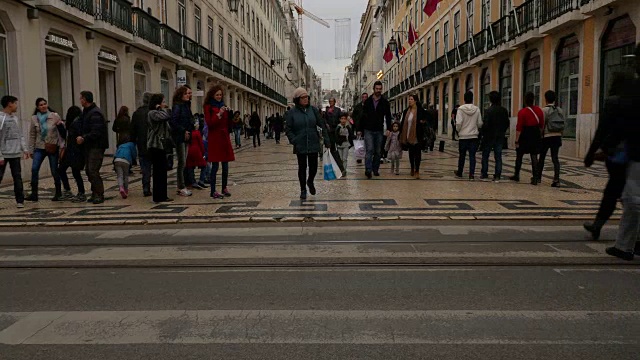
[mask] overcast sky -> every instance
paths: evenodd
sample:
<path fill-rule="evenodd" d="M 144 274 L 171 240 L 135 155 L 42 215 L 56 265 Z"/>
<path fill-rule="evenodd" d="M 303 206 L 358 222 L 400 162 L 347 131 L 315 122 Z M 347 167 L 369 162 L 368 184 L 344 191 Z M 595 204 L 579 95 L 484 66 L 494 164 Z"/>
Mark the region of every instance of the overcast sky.
<path fill-rule="evenodd" d="M 350 59 L 336 60 L 335 39 L 335 21 L 327 20 L 331 27 L 328 29 L 310 19 L 305 18 L 303 39 L 307 62 L 314 68 L 316 74 L 321 77 L 326 73 L 331 73 L 331 85 L 327 87 L 326 80 L 323 76 L 323 88 L 341 89 L 345 66 L 350 65 Z M 366 8 L 369 0 L 303 0 L 302 4 L 303 8 L 323 19 L 332 19 L 351 18 L 351 40 L 349 56 L 354 53 L 359 39 L 360 19 Z"/>

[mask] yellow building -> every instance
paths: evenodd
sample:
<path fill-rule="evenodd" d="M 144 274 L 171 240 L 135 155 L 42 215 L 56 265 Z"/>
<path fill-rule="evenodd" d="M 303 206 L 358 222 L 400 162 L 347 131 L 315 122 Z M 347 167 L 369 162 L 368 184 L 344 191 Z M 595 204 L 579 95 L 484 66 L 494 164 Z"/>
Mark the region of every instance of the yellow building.
<path fill-rule="evenodd" d="M 560 106 L 565 110 L 568 119 L 562 151 L 565 155 L 583 156 L 586 152 L 596 128 L 599 115 L 613 74 L 620 71 L 631 71 L 632 53 L 640 37 L 640 0 L 442 0 L 436 12 L 429 18 L 423 11 L 425 0 L 379 0 L 379 4 L 385 47 L 392 37 L 399 38 L 406 51 L 405 55 L 384 65 L 386 95 L 392 102 L 393 109 L 397 112 L 407 105 L 406 95 L 417 92 L 426 106 L 436 106 L 439 115 L 438 133 L 451 135 L 450 114 L 455 105 L 460 105 L 465 91 L 473 90 L 475 104 L 483 108 L 488 106 L 488 92 L 495 90 L 501 92 L 502 104 L 510 111 L 512 118 L 511 133 L 515 131 L 516 115 L 522 105 L 524 92 L 534 91 L 538 105 L 544 100 L 544 92 L 551 89 L 557 92 Z M 416 29 L 419 38 L 411 47 L 406 40 L 410 23 Z"/>

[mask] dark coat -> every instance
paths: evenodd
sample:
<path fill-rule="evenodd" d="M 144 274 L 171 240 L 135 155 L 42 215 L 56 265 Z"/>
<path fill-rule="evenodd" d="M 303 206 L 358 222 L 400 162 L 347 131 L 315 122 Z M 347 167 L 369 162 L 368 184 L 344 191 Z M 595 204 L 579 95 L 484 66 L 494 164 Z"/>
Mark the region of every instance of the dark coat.
<path fill-rule="evenodd" d="M 355 129 L 359 129 L 360 122 L 362 118 L 364 110 L 364 107 L 362 101 L 354 106 L 352 113 L 352 117 L 354 121 L 354 125 L 353 123 Z"/>
<path fill-rule="evenodd" d="M 64 155 L 60 161 L 60 166 L 67 166 L 75 169 L 82 170 L 85 165 L 85 158 L 83 154 L 83 145 L 78 145 L 76 141 L 77 137 L 82 135 L 82 122 L 80 116 L 68 124 L 65 124 L 67 128 L 67 135 L 66 148 L 64 152 Z"/>
<path fill-rule="evenodd" d="M 276 116 L 274 119 L 272 126 L 273 126 L 274 131 L 279 132 L 280 132 L 283 130 L 284 126 L 284 120 L 282 116 Z"/>
<path fill-rule="evenodd" d="M 131 141 L 136 143 L 139 155 L 146 156 L 148 150 L 147 146 L 148 126 L 148 117 L 149 109 L 148 105 L 143 105 L 136 110 L 132 115 L 131 126 Z"/>
<path fill-rule="evenodd" d="M 84 140 L 84 149 L 107 149 L 109 146 L 107 122 L 101 110 L 94 103 L 83 109 L 81 133 Z"/>
<path fill-rule="evenodd" d="M 334 131 L 337 126 L 340 122 L 340 118 L 342 110 L 338 107 L 334 107 L 333 113 L 328 112 L 330 108 L 328 105 L 325 110 L 324 117 L 324 119 L 328 127 L 329 127 L 329 131 Z"/>
<path fill-rule="evenodd" d="M 427 123 L 429 116 L 426 111 L 421 106 L 417 106 L 417 119 L 413 120 L 417 120 L 416 129 L 416 135 L 418 143 L 422 148 L 425 143 L 425 128 L 428 126 Z M 404 143 L 405 139 L 402 132 L 404 128 L 404 124 L 407 120 L 406 117 L 408 112 L 408 108 L 403 111 L 401 124 L 400 125 L 400 134 L 399 138 L 401 143 Z M 389 127 L 389 131 L 391 131 L 391 127 Z"/>
<path fill-rule="evenodd" d="M 392 119 L 389 100 L 381 96 L 377 108 L 374 105 L 374 97 L 370 96 L 366 101 L 363 108 L 363 115 L 358 128 L 358 131 L 363 132 L 364 130 L 375 131 L 383 131 L 386 122 L 387 129 L 391 129 Z"/>
<path fill-rule="evenodd" d="M 185 132 L 190 132 L 194 130 L 194 120 L 193 115 L 191 110 L 191 106 L 190 102 L 175 104 L 172 110 L 171 119 L 169 124 L 171 128 L 172 135 L 175 143 L 180 144 L 185 143 Z"/>
<path fill-rule="evenodd" d="M 262 124 L 259 116 L 254 116 L 252 115 L 249 122 L 251 128 L 259 130 L 260 129 Z"/>
<path fill-rule="evenodd" d="M 130 132 L 131 134 L 131 119 L 127 116 L 122 116 L 117 118 L 116 118 L 113 124 L 112 129 L 117 135 L 117 146 L 118 146 L 126 142 L 131 141 Z"/>
<path fill-rule="evenodd" d="M 210 104 L 205 104 L 204 107 L 205 120 L 208 127 L 208 137 L 207 141 L 208 159 L 209 162 L 227 162 L 234 161 L 235 158 L 229 134 L 230 125 L 229 112 L 222 112 L 221 118 L 217 115 L 222 111 L 219 108 Z"/>
<path fill-rule="evenodd" d="M 285 121 L 287 126 L 286 133 L 290 143 L 294 146 L 294 154 L 311 154 L 320 152 L 320 138 L 318 132 L 318 126 L 322 129 L 324 145 L 328 147 L 330 144 L 328 133 L 325 122 L 316 109 L 311 106 L 303 107 L 297 105 L 287 112 Z"/>
<path fill-rule="evenodd" d="M 482 143 L 483 148 L 487 146 L 492 147 L 496 144 L 503 144 L 506 133 L 510 126 L 509 114 L 507 109 L 500 105 L 493 105 L 486 109 L 483 118 L 483 125 L 481 129 Z"/>

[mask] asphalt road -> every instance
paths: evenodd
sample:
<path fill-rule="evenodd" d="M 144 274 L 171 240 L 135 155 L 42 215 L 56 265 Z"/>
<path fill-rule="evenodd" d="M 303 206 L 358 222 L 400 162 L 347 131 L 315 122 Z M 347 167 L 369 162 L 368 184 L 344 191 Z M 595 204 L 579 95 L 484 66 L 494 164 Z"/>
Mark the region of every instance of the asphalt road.
<path fill-rule="evenodd" d="M 343 230 L 322 226 L 302 235 L 281 227 L 219 229 L 216 237 L 205 237 L 206 228 L 179 229 L 161 228 L 162 234 L 133 229 L 118 233 L 110 229 L 77 229 L 75 233 L 0 233 L 0 359 L 168 359 L 637 359 L 640 352 L 640 268 L 637 263 L 604 262 L 599 248 L 607 243 L 586 242 L 575 226 L 475 227 L 437 225 L 431 228 L 386 228 Z M 239 261 L 253 258 L 268 263 L 272 257 L 290 261 L 297 266 L 179 266 L 189 257 L 201 252 L 203 258 Z M 399 262 L 417 255 L 425 259 L 458 254 L 468 260 L 457 265 L 392 266 L 375 263 L 393 256 Z M 371 260 L 368 266 L 340 265 L 338 260 L 347 255 Z M 91 262 L 106 262 L 121 258 L 121 266 L 88 267 Z M 509 259 L 482 266 L 472 264 L 475 258 Z M 319 263 L 315 266 L 296 263 L 300 256 L 311 256 Z M 547 258 L 564 260 L 561 265 L 540 261 Z M 137 266 L 140 258 L 150 260 L 145 267 Z M 29 267 L 36 258 L 42 267 Z M 161 264 L 172 259 L 171 267 Z"/>

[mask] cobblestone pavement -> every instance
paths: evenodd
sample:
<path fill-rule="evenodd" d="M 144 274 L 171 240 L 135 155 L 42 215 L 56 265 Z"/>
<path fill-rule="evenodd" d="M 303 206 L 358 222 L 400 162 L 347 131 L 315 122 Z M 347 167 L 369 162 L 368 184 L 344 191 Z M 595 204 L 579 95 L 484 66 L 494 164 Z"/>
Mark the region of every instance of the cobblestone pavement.
<path fill-rule="evenodd" d="M 364 175 L 364 166 L 356 163 L 351 153 L 347 178 L 329 182 L 322 180 L 322 172 L 320 168 L 316 185 L 319 193 L 305 201 L 298 200 L 297 165 L 292 150 L 285 140 L 277 145 L 271 140 L 265 140 L 262 147 L 254 148 L 247 142 L 236 154 L 237 160 L 230 165 L 230 197 L 222 200 L 214 200 L 209 197 L 209 190 L 193 190 L 194 196 L 186 198 L 175 195 L 175 170 L 169 174 L 169 195 L 175 198 L 175 203 L 156 205 L 142 196 L 140 171 L 137 167 L 131 181 L 129 198 L 124 200 L 119 197 L 116 177 L 107 158 L 102 171 L 105 182 L 107 201 L 101 205 L 64 203 L 54 203 L 48 200 L 52 194 L 53 184 L 50 178 L 41 180 L 40 203 L 27 203 L 25 209 L 16 209 L 11 185 L 5 182 L 0 188 L 0 226 L 49 225 L 140 224 L 239 221 L 326 221 L 337 220 L 452 219 L 456 220 L 590 219 L 595 215 L 607 177 L 606 169 L 601 164 L 587 170 L 579 159 L 562 158 L 561 188 L 551 188 L 552 166 L 549 158 L 542 184 L 535 187 L 529 184 L 530 168 L 527 162 L 523 165 L 522 182 L 516 183 L 505 180 L 499 183 L 479 181 L 480 160 L 476 173 L 476 180 L 456 179 L 453 174 L 457 164 L 457 143 L 448 142 L 444 152 L 431 152 L 423 155 L 421 180 L 410 178 L 407 155 L 401 162 L 401 175 L 390 174 L 390 164 L 381 165 L 381 176 L 368 181 Z M 512 175 L 515 161 L 515 152 L 507 149 L 504 160 L 503 179 Z M 30 178 L 30 169 L 22 172 L 25 179 Z"/>

